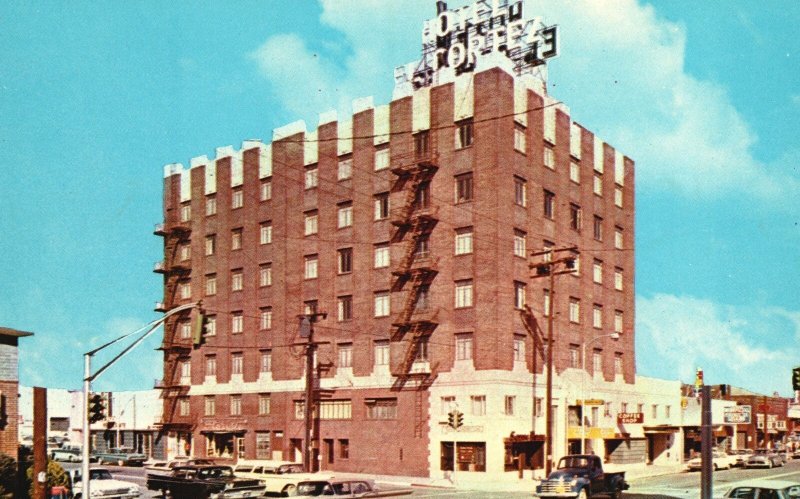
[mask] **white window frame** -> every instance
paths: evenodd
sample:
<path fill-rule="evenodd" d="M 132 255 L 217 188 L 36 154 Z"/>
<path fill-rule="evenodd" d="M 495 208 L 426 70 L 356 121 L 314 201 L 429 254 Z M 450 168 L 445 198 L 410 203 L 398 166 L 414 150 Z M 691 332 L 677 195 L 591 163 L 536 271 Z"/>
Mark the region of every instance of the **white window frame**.
<path fill-rule="evenodd" d="M 243 291 L 243 270 L 237 270 L 232 272 L 231 277 L 231 291 Z"/>
<path fill-rule="evenodd" d="M 272 286 L 272 264 L 262 264 L 259 269 L 259 286 L 261 287 Z"/>
<path fill-rule="evenodd" d="M 243 375 L 244 360 L 243 353 L 239 352 L 231 354 L 231 375 Z"/>
<path fill-rule="evenodd" d="M 304 258 L 304 279 L 314 279 L 318 278 L 318 264 L 319 262 L 318 255 L 314 254 L 315 255 L 306 255 Z"/>
<path fill-rule="evenodd" d="M 471 415 L 476 416 L 486 416 L 486 395 L 472 395 L 470 397 Z"/>
<path fill-rule="evenodd" d="M 513 341 L 513 360 L 516 362 L 526 362 L 526 351 L 525 340 L 524 336 L 519 335 L 515 335 Z"/>
<path fill-rule="evenodd" d="M 456 281 L 455 286 L 455 300 L 454 304 L 455 308 L 467 308 L 473 306 L 473 280 L 464 280 L 462 281 Z"/>
<path fill-rule="evenodd" d="M 374 317 L 386 317 L 391 314 L 390 295 L 389 291 L 383 291 L 374 293 Z"/>
<path fill-rule="evenodd" d="M 266 351 L 262 351 L 260 357 L 259 372 L 263 373 L 267 373 L 272 372 L 272 353 L 270 349 Z"/>
<path fill-rule="evenodd" d="M 242 208 L 243 206 L 244 194 L 242 188 L 236 189 L 232 191 L 231 202 L 231 208 L 234 209 Z"/>
<path fill-rule="evenodd" d="M 216 196 L 211 195 L 206 197 L 205 212 L 206 216 L 211 216 L 217 214 L 217 203 Z"/>
<path fill-rule="evenodd" d="M 516 229 L 514 231 L 514 239 L 513 254 L 518 257 L 527 258 L 527 253 L 526 244 L 527 234 L 523 231 Z"/>
<path fill-rule="evenodd" d="M 619 334 L 623 333 L 624 313 L 620 310 L 616 310 L 614 320 L 614 331 Z"/>
<path fill-rule="evenodd" d="M 353 346 L 351 342 L 347 344 L 338 344 L 338 363 L 337 367 L 342 368 L 353 368 Z"/>
<path fill-rule="evenodd" d="M 260 224 L 260 244 L 264 245 L 265 244 L 272 244 L 272 222 L 264 222 Z"/>
<path fill-rule="evenodd" d="M 341 228 L 345 228 L 353 225 L 353 208 L 352 204 L 343 205 L 338 207 L 337 227 L 341 229 Z"/>
<path fill-rule="evenodd" d="M 580 167 L 578 163 L 574 162 L 570 162 L 570 180 L 576 184 L 580 184 Z"/>
<path fill-rule="evenodd" d="M 272 199 L 272 184 L 271 180 L 265 180 L 261 182 L 260 189 L 260 201 L 267 201 Z"/>
<path fill-rule="evenodd" d="M 390 153 L 388 147 L 384 147 L 382 148 L 376 149 L 374 157 L 374 171 L 380 171 L 386 169 L 390 166 Z"/>
<path fill-rule="evenodd" d="M 623 206 L 623 189 L 621 186 L 617 185 L 615 187 L 614 202 L 616 207 L 622 208 Z"/>
<path fill-rule="evenodd" d="M 593 282 L 597 284 L 602 284 L 603 280 L 603 262 L 599 260 L 594 260 L 593 265 Z"/>
<path fill-rule="evenodd" d="M 570 297 L 569 300 L 569 321 L 572 323 L 580 323 L 580 301 L 578 298 Z"/>
<path fill-rule="evenodd" d="M 593 318 L 592 323 L 593 327 L 598 329 L 602 329 L 602 324 L 603 320 L 602 315 L 603 315 L 602 306 L 598 305 L 593 305 Z"/>
<path fill-rule="evenodd" d="M 390 266 L 390 246 L 386 243 L 374 245 L 374 268 L 386 268 Z"/>
<path fill-rule="evenodd" d="M 273 314 L 272 307 L 263 307 L 260 311 L 260 330 L 268 330 L 272 329 L 272 324 Z"/>
<path fill-rule="evenodd" d="M 547 169 L 555 170 L 555 158 L 553 149 L 549 146 L 545 146 L 543 152 L 543 164 Z"/>
<path fill-rule="evenodd" d="M 352 157 L 348 158 L 339 160 L 337 170 L 337 180 L 341 181 L 351 179 L 353 176 L 353 158 Z"/>
<path fill-rule="evenodd" d="M 216 234 L 210 234 L 205 237 L 205 256 L 211 256 L 215 254 L 216 244 Z"/>
<path fill-rule="evenodd" d="M 385 219 L 389 217 L 390 211 L 390 198 L 389 193 L 379 193 L 374 196 L 374 220 L 376 221 Z"/>
<path fill-rule="evenodd" d="M 518 125 L 516 125 L 514 129 L 514 149 L 519 152 L 526 153 L 526 129 Z"/>
<path fill-rule="evenodd" d="M 217 278 L 216 274 L 210 274 L 206 276 L 206 280 L 205 291 L 206 296 L 211 296 L 216 295 L 217 291 Z"/>
<path fill-rule="evenodd" d="M 318 187 L 318 167 L 314 166 L 309 168 L 306 168 L 304 178 L 304 185 L 306 190 Z"/>
<path fill-rule="evenodd" d="M 319 233 L 318 232 L 318 214 L 317 210 L 312 212 L 308 212 L 304 214 L 304 235 L 307 236 Z"/>
<path fill-rule="evenodd" d="M 603 193 L 602 176 L 596 173 L 593 176 L 593 193 L 598 196 L 602 196 Z"/>
<path fill-rule="evenodd" d="M 244 331 L 244 317 L 242 312 L 232 312 L 231 317 L 231 334 L 242 334 Z"/>
<path fill-rule="evenodd" d="M 467 227 L 465 228 L 460 228 L 455 230 L 455 255 L 460 255 L 471 254 L 473 251 L 473 231 L 472 227 Z"/>
<path fill-rule="evenodd" d="M 374 343 L 374 356 L 375 354 L 374 363 L 375 366 L 388 366 L 390 362 L 390 344 L 388 340 L 376 340 Z"/>
<path fill-rule="evenodd" d="M 619 291 L 623 290 L 624 283 L 623 269 L 616 266 L 614 273 L 614 286 L 615 290 Z"/>
<path fill-rule="evenodd" d="M 455 335 L 455 340 L 456 360 L 460 361 L 473 360 L 473 337 L 472 333 L 459 333 Z"/>

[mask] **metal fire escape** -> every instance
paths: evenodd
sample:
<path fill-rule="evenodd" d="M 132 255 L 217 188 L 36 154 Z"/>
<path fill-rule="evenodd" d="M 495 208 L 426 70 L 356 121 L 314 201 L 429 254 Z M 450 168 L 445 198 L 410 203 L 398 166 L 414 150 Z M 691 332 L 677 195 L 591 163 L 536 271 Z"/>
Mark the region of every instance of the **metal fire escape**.
<path fill-rule="evenodd" d="M 195 312 L 191 309 L 168 318 L 163 325 L 164 336 L 160 350 L 164 351 L 164 370 L 162 380 L 156 380 L 155 388 L 162 390 L 161 396 L 164 401 L 164 411 L 162 417 L 162 424 L 168 424 L 174 420 L 179 398 L 187 393 L 189 387 L 182 384 L 180 368 L 181 362 L 190 358 L 191 348 L 191 338 L 181 338 L 180 328 Z M 179 283 L 188 276 L 191 270 L 190 260 L 181 259 L 180 248 L 184 245 L 190 243 L 191 228 L 188 222 L 168 225 L 157 223 L 154 234 L 164 237 L 164 260 L 155 264 L 154 272 L 164 274 L 164 301 L 156 304 L 156 311 L 166 312 L 176 306 L 175 300 Z"/>
<path fill-rule="evenodd" d="M 395 228 L 391 243 L 403 246 L 403 256 L 391 272 L 395 278 L 391 292 L 403 295 L 403 306 L 392 322 L 391 343 L 405 343 L 405 350 L 399 363 L 392 363 L 392 373 L 395 378 L 393 390 L 403 390 L 410 380 L 414 380 L 413 386 L 417 391 L 415 414 L 416 425 L 415 434 L 421 434 L 424 421 L 422 410 L 422 392 L 430 386 L 436 377 L 436 368 L 430 368 L 429 362 L 419 362 L 421 353 L 427 354 L 427 340 L 438 325 L 438 310 L 429 305 L 428 291 L 438 272 L 436 259 L 432 258 L 428 245 L 429 237 L 438 222 L 436 210 L 431 207 L 429 189 L 430 182 L 438 169 L 435 143 L 429 140 L 428 131 L 415 135 L 415 155 L 406 163 L 391 170 L 397 176 L 392 190 L 403 194 L 403 203 L 392 210 L 391 220 Z"/>

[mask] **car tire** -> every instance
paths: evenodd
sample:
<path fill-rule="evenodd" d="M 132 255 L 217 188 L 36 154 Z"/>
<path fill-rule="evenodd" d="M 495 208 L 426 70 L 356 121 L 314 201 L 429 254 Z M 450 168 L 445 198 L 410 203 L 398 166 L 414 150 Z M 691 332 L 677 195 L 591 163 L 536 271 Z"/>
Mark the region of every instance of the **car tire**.
<path fill-rule="evenodd" d="M 282 495 L 285 497 L 292 497 L 296 495 L 297 495 L 297 490 L 295 485 L 294 484 L 290 484 L 283 488 Z"/>
<path fill-rule="evenodd" d="M 586 489 L 585 487 L 581 489 L 577 497 L 577 499 L 588 499 L 588 495 L 587 494 Z"/>
<path fill-rule="evenodd" d="M 771 460 L 768 460 L 767 463 L 767 468 L 770 469 L 773 467 L 773 464 Z"/>

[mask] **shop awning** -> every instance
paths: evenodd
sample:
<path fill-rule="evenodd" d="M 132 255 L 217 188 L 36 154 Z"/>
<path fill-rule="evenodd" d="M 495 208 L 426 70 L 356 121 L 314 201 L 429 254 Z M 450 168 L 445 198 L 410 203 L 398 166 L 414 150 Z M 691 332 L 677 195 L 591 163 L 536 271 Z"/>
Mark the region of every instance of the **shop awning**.
<path fill-rule="evenodd" d="M 656 425 L 652 426 L 643 426 L 644 433 L 648 434 L 663 433 L 673 433 L 678 432 L 680 428 L 676 426 L 666 425 Z"/>
<path fill-rule="evenodd" d="M 198 433 L 205 434 L 243 434 L 248 431 L 245 429 L 235 429 L 230 429 L 201 429 Z"/>

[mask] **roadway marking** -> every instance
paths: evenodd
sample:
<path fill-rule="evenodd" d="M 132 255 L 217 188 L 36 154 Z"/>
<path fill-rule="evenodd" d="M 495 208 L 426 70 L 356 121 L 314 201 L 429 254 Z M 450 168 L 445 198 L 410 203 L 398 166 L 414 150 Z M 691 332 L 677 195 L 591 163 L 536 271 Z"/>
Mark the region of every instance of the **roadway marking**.
<path fill-rule="evenodd" d="M 466 490 L 456 491 L 457 490 L 449 491 L 442 491 L 448 495 L 459 495 L 472 494 L 476 491 L 470 491 Z M 419 498 L 425 498 L 440 497 L 444 494 L 440 493 L 439 494 L 423 495 L 415 495 L 412 497 Z"/>

